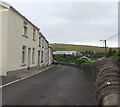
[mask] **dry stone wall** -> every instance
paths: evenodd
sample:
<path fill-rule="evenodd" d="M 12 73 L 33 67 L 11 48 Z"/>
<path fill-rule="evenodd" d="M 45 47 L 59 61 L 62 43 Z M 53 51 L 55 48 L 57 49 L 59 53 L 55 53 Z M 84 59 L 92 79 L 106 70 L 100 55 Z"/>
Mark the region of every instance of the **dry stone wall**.
<path fill-rule="evenodd" d="M 119 84 L 120 74 L 119 67 L 116 61 L 115 61 L 111 59 L 104 59 L 100 61 L 97 61 L 95 64 L 97 72 L 96 79 L 96 98 L 99 105 L 118 105 L 119 88 Z"/>

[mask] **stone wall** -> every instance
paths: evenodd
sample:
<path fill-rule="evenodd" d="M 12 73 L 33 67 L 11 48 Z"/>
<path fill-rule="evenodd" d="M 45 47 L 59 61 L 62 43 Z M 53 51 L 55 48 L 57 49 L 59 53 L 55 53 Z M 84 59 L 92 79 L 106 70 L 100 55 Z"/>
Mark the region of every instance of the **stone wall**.
<path fill-rule="evenodd" d="M 117 62 L 111 59 L 104 59 L 100 61 L 98 61 L 94 64 L 96 67 L 96 73 L 97 71 L 96 80 L 96 98 L 99 105 L 118 105 L 118 99 L 119 91 L 118 93 L 119 87 L 119 82 L 120 74 L 119 67 Z"/>

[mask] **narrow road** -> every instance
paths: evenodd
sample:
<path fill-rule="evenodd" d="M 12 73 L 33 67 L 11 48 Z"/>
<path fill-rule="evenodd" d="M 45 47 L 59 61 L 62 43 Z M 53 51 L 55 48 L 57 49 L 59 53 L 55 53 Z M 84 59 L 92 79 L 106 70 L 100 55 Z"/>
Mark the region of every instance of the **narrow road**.
<path fill-rule="evenodd" d="M 13 84 L 3 88 L 3 105 L 94 105 L 96 104 L 95 97 L 95 87 L 94 83 L 89 76 L 88 76 L 82 72 L 77 68 L 71 67 L 70 66 L 56 65 L 48 70 L 37 75 L 24 80 Z"/>

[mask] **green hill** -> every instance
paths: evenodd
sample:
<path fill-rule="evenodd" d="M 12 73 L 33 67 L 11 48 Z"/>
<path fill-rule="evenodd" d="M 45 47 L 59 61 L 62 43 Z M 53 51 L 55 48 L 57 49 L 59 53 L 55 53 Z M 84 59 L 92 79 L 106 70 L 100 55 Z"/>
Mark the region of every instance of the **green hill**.
<path fill-rule="evenodd" d="M 52 46 L 53 51 L 78 51 L 83 52 L 87 51 L 94 52 L 94 51 L 99 52 L 104 52 L 104 48 L 102 47 L 93 46 L 81 45 L 65 44 L 60 44 L 54 43 L 56 44 L 50 44 L 51 48 Z"/>

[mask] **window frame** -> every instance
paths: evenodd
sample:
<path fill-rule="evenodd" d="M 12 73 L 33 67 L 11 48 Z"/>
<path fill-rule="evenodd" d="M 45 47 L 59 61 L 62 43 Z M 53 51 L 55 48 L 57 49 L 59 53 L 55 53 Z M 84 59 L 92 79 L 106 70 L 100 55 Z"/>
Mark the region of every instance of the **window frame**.
<path fill-rule="evenodd" d="M 41 52 L 41 63 L 43 63 L 44 58 L 43 55 L 44 57 L 44 52 L 42 50 Z"/>
<path fill-rule="evenodd" d="M 32 51 L 32 63 L 35 63 L 35 48 L 33 48 Z"/>
<path fill-rule="evenodd" d="M 44 48 L 44 43 L 45 43 L 43 38 L 42 41 L 42 48 Z"/>
<path fill-rule="evenodd" d="M 33 40 L 36 41 L 36 30 L 37 29 L 33 28 Z"/>
<path fill-rule="evenodd" d="M 28 32 L 28 26 L 26 25 L 28 25 L 26 21 L 23 21 L 23 36 L 28 38 L 28 34 L 27 36 Z"/>
<path fill-rule="evenodd" d="M 41 37 L 39 37 L 39 47 L 41 47 Z"/>
<path fill-rule="evenodd" d="M 22 46 L 22 54 L 21 59 L 22 67 L 24 65 L 25 67 L 26 63 L 26 48 L 27 50 L 26 46 Z"/>

